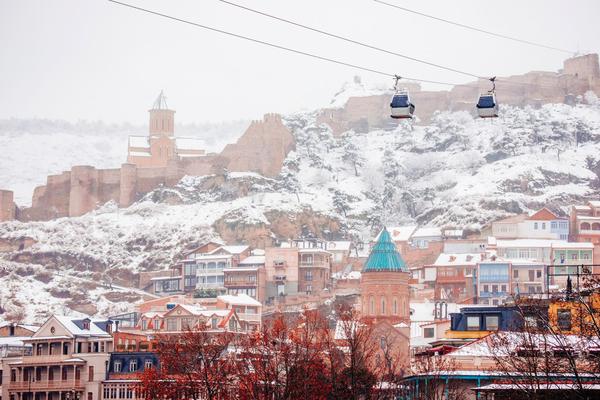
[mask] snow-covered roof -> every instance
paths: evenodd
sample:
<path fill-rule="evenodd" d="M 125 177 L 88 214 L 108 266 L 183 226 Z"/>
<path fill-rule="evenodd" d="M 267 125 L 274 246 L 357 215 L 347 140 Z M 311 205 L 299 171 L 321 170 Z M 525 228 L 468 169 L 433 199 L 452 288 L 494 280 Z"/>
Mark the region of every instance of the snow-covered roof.
<path fill-rule="evenodd" d="M 265 256 L 263 255 L 254 255 L 247 257 L 240 261 L 239 265 L 260 265 L 265 264 Z"/>
<path fill-rule="evenodd" d="M 527 214 L 519 214 L 517 215 L 511 216 L 500 220 L 494 221 L 493 224 L 504 223 L 516 223 L 521 222 L 527 219 L 530 216 Z"/>
<path fill-rule="evenodd" d="M 558 242 L 562 242 L 567 243 L 562 241 L 547 239 L 520 239 L 508 240 L 496 239 L 496 246 L 499 248 L 522 247 L 547 247 L 547 248 L 551 247 L 554 243 Z"/>
<path fill-rule="evenodd" d="M 253 306 L 261 306 L 262 304 L 253 298 L 246 294 L 242 293 L 235 295 L 221 295 L 216 298 L 228 304 L 236 305 Z"/>
<path fill-rule="evenodd" d="M 352 243 L 351 241 L 331 241 L 326 243 L 327 250 L 332 251 L 349 251 L 351 247 Z"/>
<path fill-rule="evenodd" d="M 461 237 L 463 236 L 464 232 L 463 230 L 444 230 L 443 232 L 444 236 L 449 237 Z"/>
<path fill-rule="evenodd" d="M 251 254 L 255 256 L 264 256 L 266 252 L 265 251 L 264 249 L 255 249 L 251 251 Z"/>
<path fill-rule="evenodd" d="M 63 316 L 54 316 L 55 319 L 69 331 L 72 335 L 77 336 L 109 336 L 111 335 L 98 325 L 106 325 L 106 320 L 90 320 L 89 329 L 83 329 L 83 319 L 72 319 L 71 317 Z"/>
<path fill-rule="evenodd" d="M 398 227 L 392 227 L 388 228 L 388 232 L 389 232 L 394 242 L 401 241 L 408 241 L 417 228 L 417 226 L 402 226 Z M 378 233 L 376 240 L 379 236 Z"/>
<path fill-rule="evenodd" d="M 23 340 L 29 339 L 29 337 L 27 336 L 9 336 L 7 337 L 0 337 L 0 346 L 23 346 L 24 344 Z"/>
<path fill-rule="evenodd" d="M 335 279 L 359 280 L 361 277 L 361 272 L 359 271 L 351 271 L 346 273 L 342 272 L 337 272 L 333 274 L 332 273 L 332 278 Z"/>
<path fill-rule="evenodd" d="M 249 246 L 245 245 L 226 245 L 218 248 L 209 253 L 210 254 L 214 254 L 220 251 L 221 250 L 223 250 L 231 254 L 239 254 L 243 252 L 249 248 Z"/>
<path fill-rule="evenodd" d="M 435 302 L 410 302 L 411 317 L 411 321 L 426 322 L 435 320 L 434 319 Z M 456 303 L 446 303 L 448 307 L 447 309 L 448 313 L 458 312 L 461 306 Z"/>
<path fill-rule="evenodd" d="M 499 331 L 478 340 L 466 344 L 449 354 L 453 357 L 469 356 L 470 357 L 489 357 L 503 354 L 510 355 L 525 343 L 529 346 L 533 344 L 540 348 L 546 347 L 551 349 L 556 348 L 560 348 L 571 347 L 575 350 L 580 350 L 588 347 L 594 341 L 585 337 L 577 335 L 560 335 L 560 337 L 549 335 L 525 333 L 526 332 L 515 332 Z M 503 346 L 497 346 L 500 342 Z"/>
<path fill-rule="evenodd" d="M 204 150 L 205 146 L 203 141 L 199 138 L 183 137 L 175 137 L 175 143 L 177 150 Z"/>
<path fill-rule="evenodd" d="M 174 279 L 181 279 L 181 276 L 163 276 L 159 277 L 154 277 L 149 280 L 153 281 L 167 280 Z"/>
<path fill-rule="evenodd" d="M 418 229 L 412 234 L 412 238 L 429 237 L 441 237 L 442 235 L 441 229 L 437 227 L 423 227 L 425 228 L 420 228 Z"/>
<path fill-rule="evenodd" d="M 151 157 L 151 155 L 149 152 L 131 151 L 128 153 L 130 156 L 143 157 Z"/>
<path fill-rule="evenodd" d="M 441 253 L 438 257 L 433 265 L 436 266 L 454 266 L 471 265 L 475 265 L 481 261 L 481 253 L 461 253 L 457 254 Z"/>
<path fill-rule="evenodd" d="M 588 201 L 589 204 L 595 208 L 600 207 L 600 201 L 594 200 L 590 201 Z"/>
<path fill-rule="evenodd" d="M 349 332 L 353 335 L 359 325 L 359 321 L 347 320 L 337 320 L 334 335 L 335 340 L 347 340 L 347 333 Z"/>
<path fill-rule="evenodd" d="M 129 136 L 129 147 L 141 148 L 145 148 L 149 149 L 150 148 L 149 137 L 147 136 Z"/>
<path fill-rule="evenodd" d="M 553 249 L 571 249 L 575 248 L 576 249 L 592 249 L 594 248 L 594 244 L 590 242 L 560 242 L 552 245 Z"/>
<path fill-rule="evenodd" d="M 21 324 L 14 324 L 10 322 L 5 321 L 5 322 L 0 323 L 0 328 L 1 328 L 13 325 L 16 327 L 25 329 L 30 331 L 35 332 L 41 327 L 37 325 Z"/>

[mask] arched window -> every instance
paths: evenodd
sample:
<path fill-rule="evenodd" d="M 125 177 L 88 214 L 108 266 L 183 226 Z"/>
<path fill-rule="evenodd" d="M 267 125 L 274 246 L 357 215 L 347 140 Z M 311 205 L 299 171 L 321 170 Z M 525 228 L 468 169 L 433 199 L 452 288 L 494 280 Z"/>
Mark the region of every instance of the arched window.
<path fill-rule="evenodd" d="M 394 315 L 397 315 L 398 313 L 398 305 L 397 300 L 395 297 L 393 300 L 393 311 L 392 311 Z"/>
<path fill-rule="evenodd" d="M 600 230 L 600 223 L 596 223 L 598 222 L 594 223 L 593 223 L 591 227 L 592 230 Z"/>
<path fill-rule="evenodd" d="M 580 229 L 583 230 L 590 230 L 590 224 L 586 222 L 584 222 L 580 225 Z"/>
<path fill-rule="evenodd" d="M 380 313 L 381 315 L 385 315 L 386 313 L 386 302 L 385 297 L 381 297 L 381 306 Z"/>
<path fill-rule="evenodd" d="M 368 312 L 372 315 L 376 314 L 375 313 L 375 308 L 374 299 L 371 295 L 370 300 L 370 312 Z"/>

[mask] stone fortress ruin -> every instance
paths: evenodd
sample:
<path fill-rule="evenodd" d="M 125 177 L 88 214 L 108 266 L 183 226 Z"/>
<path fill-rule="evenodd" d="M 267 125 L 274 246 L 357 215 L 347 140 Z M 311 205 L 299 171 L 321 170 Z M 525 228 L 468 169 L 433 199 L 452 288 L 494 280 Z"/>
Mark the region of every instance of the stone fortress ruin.
<path fill-rule="evenodd" d="M 47 177 L 46 185 L 37 187 L 33 194 L 31 207 L 20 207 L 15 204 L 13 191 L 0 189 L 0 222 L 12 220 L 27 221 L 79 216 L 91 211 L 109 201 L 114 201 L 121 207 L 127 207 L 160 185 L 173 187 L 185 175 L 198 176 L 219 173 L 226 169 L 233 172 L 255 172 L 271 178 L 278 175 L 287 155 L 296 146 L 293 135 L 277 114 L 266 114 L 262 121 L 253 121 L 236 143 L 227 145 L 220 154 L 205 153 L 197 139 L 176 137 L 174 130 L 174 111 L 168 108 L 165 97 L 161 92 L 149 113 L 149 136 L 133 136 L 129 138 L 127 163 L 116 169 L 97 169 L 92 166 L 75 166 L 69 171 Z M 600 69 L 597 53 L 568 58 L 559 72 L 534 71 L 522 75 L 499 78 L 497 97 L 501 104 L 538 107 L 545 103 L 574 103 L 577 97 L 591 91 L 600 94 Z M 317 118 L 317 122 L 327 124 L 336 136 L 350 129 L 360 132 L 390 128 L 389 107 L 389 94 L 360 97 L 351 97 L 343 107 L 322 109 Z M 489 82 L 481 81 L 455 87 L 449 91 L 422 91 L 418 85 L 408 83 L 412 99 L 417 106 L 417 113 L 422 122 L 427 122 L 436 110 L 473 111 L 478 94 L 489 90 Z"/>

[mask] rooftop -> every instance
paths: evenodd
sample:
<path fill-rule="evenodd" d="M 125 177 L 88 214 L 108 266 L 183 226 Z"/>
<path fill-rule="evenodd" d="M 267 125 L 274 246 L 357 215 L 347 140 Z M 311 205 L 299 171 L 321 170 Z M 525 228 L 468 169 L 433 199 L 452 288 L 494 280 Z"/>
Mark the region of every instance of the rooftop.
<path fill-rule="evenodd" d="M 378 239 L 372 249 L 370 254 L 363 267 L 362 272 L 379 272 L 383 271 L 396 272 L 408 272 L 408 269 L 405 263 L 392 240 L 390 233 L 384 228 L 380 234 Z"/>

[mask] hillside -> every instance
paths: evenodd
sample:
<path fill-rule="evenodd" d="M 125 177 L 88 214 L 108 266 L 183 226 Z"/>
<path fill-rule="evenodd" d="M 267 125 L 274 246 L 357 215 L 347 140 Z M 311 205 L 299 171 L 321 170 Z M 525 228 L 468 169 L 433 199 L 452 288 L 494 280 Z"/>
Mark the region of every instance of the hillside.
<path fill-rule="evenodd" d="M 11 222 L 0 224 L 0 241 L 29 237 L 36 242 L 32 247 L 3 253 L 0 282 L 4 311 L 25 308 L 30 319 L 74 299 L 83 304 L 97 304 L 97 310 L 123 310 L 138 295 L 124 290 L 111 290 L 97 284 L 110 282 L 131 285 L 138 271 L 165 268 L 180 257 L 183 250 L 215 236 L 231 242 L 244 240 L 255 246 L 264 246 L 289 237 L 314 235 L 333 239 L 345 237 L 368 240 L 381 225 L 411 222 L 477 230 L 490 221 L 510 214 L 533 210 L 547 204 L 560 211 L 569 204 L 598 196 L 600 164 L 600 103 L 594 94 L 589 94 L 576 105 L 548 104 L 538 109 L 502 106 L 500 118 L 492 121 L 475 119 L 467 112 L 444 112 L 435 114 L 430 124 L 421 126 L 403 122 L 392 128 L 361 133 L 350 131 L 336 138 L 328 127 L 316 123 L 318 111 L 285 116 L 284 121 L 296 137 L 297 149 L 288 155 L 282 172 L 275 180 L 252 173 L 225 173 L 219 176 L 185 177 L 175 188 L 158 188 L 127 209 L 119 209 L 112 203 L 81 217 L 29 223 Z M 80 290 L 81 279 L 98 283 L 90 290 Z M 348 84 L 338 97 L 359 91 Z M 8 176 L 19 176 L 15 170 L 3 171 Z M 53 278 L 38 278 L 49 273 Z M 96 157 L 103 155 L 99 147 Z M 333 105 L 344 101 L 335 99 Z"/>

